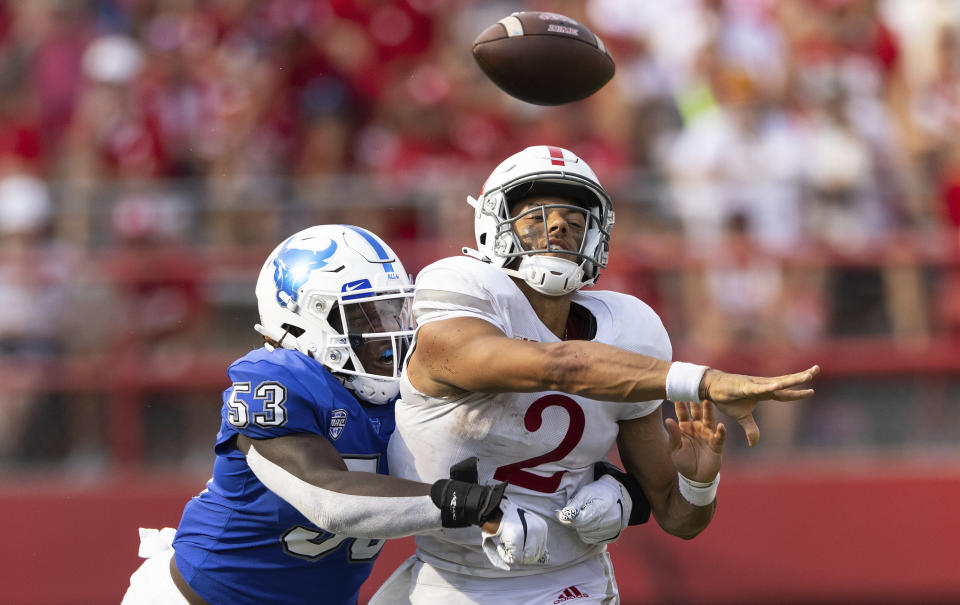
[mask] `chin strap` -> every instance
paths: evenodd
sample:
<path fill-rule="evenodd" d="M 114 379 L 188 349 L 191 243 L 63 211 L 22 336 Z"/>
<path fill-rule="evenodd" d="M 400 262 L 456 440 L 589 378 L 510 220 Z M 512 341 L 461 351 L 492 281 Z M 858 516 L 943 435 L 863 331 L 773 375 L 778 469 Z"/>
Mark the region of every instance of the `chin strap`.
<path fill-rule="evenodd" d="M 461 251 L 463 254 L 484 262 L 491 262 L 490 257 L 482 254 L 477 250 L 470 248 L 466 247 L 462 247 Z"/>
<path fill-rule="evenodd" d="M 524 281 L 533 289 L 546 295 L 557 296 L 573 292 L 583 285 L 583 268 L 572 261 L 553 257 L 535 256 L 525 256 L 521 261 L 519 271 L 505 267 L 497 267 L 503 272 L 510 276 Z M 492 262 L 489 257 L 472 248 L 463 247 L 461 253 L 487 263 Z"/>
<path fill-rule="evenodd" d="M 399 396 L 399 380 L 389 379 L 376 379 L 368 376 L 344 375 L 334 373 L 344 386 L 350 390 L 361 400 L 374 405 L 382 405 L 393 403 Z"/>
<path fill-rule="evenodd" d="M 583 285 L 583 270 L 581 266 L 567 259 L 537 255 L 523 257 L 516 276 L 524 280 L 530 287 L 539 292 L 551 296 L 560 296 L 574 291 Z"/>
<path fill-rule="evenodd" d="M 288 330 L 284 330 L 279 328 L 272 328 L 266 327 L 258 323 L 254 325 L 255 331 L 276 343 L 282 348 L 293 349 L 298 349 L 297 338 L 291 334 Z M 263 345 L 271 352 L 276 348 L 268 342 Z"/>
<path fill-rule="evenodd" d="M 508 275 L 522 280 L 529 283 L 530 275 L 527 273 L 505 267 L 500 267 L 500 270 Z"/>

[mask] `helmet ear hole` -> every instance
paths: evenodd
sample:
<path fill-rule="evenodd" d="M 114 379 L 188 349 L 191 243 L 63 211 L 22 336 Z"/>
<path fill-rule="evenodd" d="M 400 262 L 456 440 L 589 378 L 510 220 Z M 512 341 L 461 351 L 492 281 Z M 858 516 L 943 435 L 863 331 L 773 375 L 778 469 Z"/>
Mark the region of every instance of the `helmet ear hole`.
<path fill-rule="evenodd" d="M 340 311 L 339 302 L 335 302 L 331 307 L 327 317 L 327 323 L 340 334 L 344 334 Z"/>
<path fill-rule="evenodd" d="M 487 234 L 485 233 L 481 233 L 479 237 L 479 242 L 481 246 L 485 246 L 486 244 L 486 238 Z"/>
<path fill-rule="evenodd" d="M 305 333 L 304 329 L 294 325 L 287 323 L 281 324 L 281 328 L 285 330 L 293 336 L 298 337 Z"/>

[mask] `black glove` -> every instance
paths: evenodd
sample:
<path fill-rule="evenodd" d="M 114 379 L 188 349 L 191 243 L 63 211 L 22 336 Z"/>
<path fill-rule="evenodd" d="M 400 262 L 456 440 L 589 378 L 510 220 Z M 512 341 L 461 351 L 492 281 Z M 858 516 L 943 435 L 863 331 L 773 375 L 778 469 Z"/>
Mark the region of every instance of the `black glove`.
<path fill-rule="evenodd" d="M 628 524 L 630 526 L 646 523 L 649 519 L 651 512 L 650 505 L 637 480 L 631 475 L 618 468 L 606 460 L 594 463 L 594 481 L 605 475 L 610 475 L 625 487 L 633 502 Z"/>
<path fill-rule="evenodd" d="M 442 526 L 446 528 L 467 527 L 473 525 L 480 526 L 499 512 L 499 506 L 507 484 L 504 482 L 489 486 L 478 485 L 477 457 L 471 457 L 452 466 L 450 470 L 450 479 L 442 479 L 435 482 L 431 490 L 431 499 L 441 511 Z"/>

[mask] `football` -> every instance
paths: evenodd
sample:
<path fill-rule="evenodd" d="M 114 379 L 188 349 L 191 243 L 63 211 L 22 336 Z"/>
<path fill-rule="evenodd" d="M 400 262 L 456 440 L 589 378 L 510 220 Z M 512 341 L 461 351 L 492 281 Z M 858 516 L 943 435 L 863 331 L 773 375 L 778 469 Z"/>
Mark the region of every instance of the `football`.
<path fill-rule="evenodd" d="M 482 71 L 503 91 L 523 101 L 539 105 L 559 105 L 584 99 L 600 89 L 614 76 L 615 63 L 602 41 L 586 27 L 573 19 L 557 13 L 528 11 L 513 13 L 487 28 L 475 39 L 472 49 L 475 58 Z"/>

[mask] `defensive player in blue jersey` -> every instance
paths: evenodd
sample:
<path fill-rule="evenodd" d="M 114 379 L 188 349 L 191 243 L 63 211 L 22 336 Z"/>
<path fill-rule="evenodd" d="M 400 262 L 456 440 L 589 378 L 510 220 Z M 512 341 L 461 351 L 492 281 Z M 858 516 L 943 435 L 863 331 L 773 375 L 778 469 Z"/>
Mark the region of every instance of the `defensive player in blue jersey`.
<path fill-rule="evenodd" d="M 140 556 L 148 558 L 133 575 L 123 603 L 355 604 L 360 586 L 368 576 L 384 539 L 471 525 L 482 526 L 482 550 L 500 568 L 546 561 L 546 522 L 503 499 L 504 485 L 478 486 L 474 460 L 432 485 L 387 476 L 386 445 L 394 428 L 393 403 L 397 396 L 400 365 L 412 331 L 410 312 L 411 287 L 408 275 L 391 249 L 374 234 L 354 226 L 315 226 L 291 236 L 270 254 L 259 275 L 256 291 L 265 346 L 240 358 L 227 370 L 232 386 L 224 391 L 221 427 L 216 439 L 214 472 L 205 489 L 187 503 L 178 529 L 142 530 Z M 620 510 L 632 506 L 628 494 L 616 487 L 610 488 L 608 477 L 575 498 L 582 510 L 584 536 L 614 537 L 626 521 Z"/>

